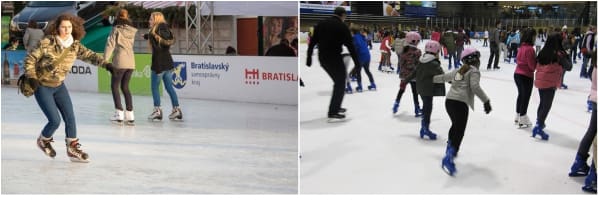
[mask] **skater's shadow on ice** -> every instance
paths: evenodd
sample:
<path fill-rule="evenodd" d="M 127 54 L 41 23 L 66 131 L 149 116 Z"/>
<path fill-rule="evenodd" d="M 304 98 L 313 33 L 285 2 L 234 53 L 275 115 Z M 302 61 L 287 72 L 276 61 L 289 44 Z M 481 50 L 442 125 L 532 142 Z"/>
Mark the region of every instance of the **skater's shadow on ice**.
<path fill-rule="evenodd" d="M 314 119 L 305 121 L 301 121 L 300 124 L 301 129 L 315 129 L 334 128 L 346 125 L 345 124 L 350 122 L 351 120 L 350 118 L 346 118 L 344 121 L 334 122 L 328 122 L 329 118 L 318 118 Z"/>
<path fill-rule="evenodd" d="M 532 128 L 523 128 L 525 129 L 520 129 L 519 133 L 525 133 L 527 137 L 531 140 L 533 140 L 536 142 L 542 143 L 546 143 L 558 146 L 576 151 L 579 145 L 580 140 L 576 140 L 571 137 L 567 137 L 565 136 L 560 132 L 550 129 L 544 129 L 546 133 L 550 136 L 548 141 L 541 140 L 539 134 L 535 139 L 531 137 L 532 135 Z"/>
<path fill-rule="evenodd" d="M 445 183 L 444 187 L 448 188 L 453 187 L 461 187 L 480 188 L 486 190 L 492 190 L 497 189 L 500 184 L 492 171 L 487 168 L 468 163 L 462 164 L 456 162 L 457 168 L 457 173 Z"/>
<path fill-rule="evenodd" d="M 415 117 L 414 114 L 412 114 L 408 112 L 401 112 L 394 115 L 393 118 L 399 121 L 406 122 L 420 122 L 422 118 L 420 117 Z"/>

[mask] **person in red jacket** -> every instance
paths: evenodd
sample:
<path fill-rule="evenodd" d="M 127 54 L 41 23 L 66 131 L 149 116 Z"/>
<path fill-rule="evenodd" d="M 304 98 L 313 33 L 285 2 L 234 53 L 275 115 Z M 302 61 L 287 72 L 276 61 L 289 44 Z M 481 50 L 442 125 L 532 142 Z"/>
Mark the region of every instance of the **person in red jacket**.
<path fill-rule="evenodd" d="M 556 32 L 549 35 L 547 41 L 537 57 L 537 65 L 535 75 L 535 85 L 539 91 L 540 100 L 537 112 L 537 122 L 535 127 L 532 132 L 533 132 L 532 137 L 539 135 L 541 136 L 542 140 L 548 140 L 549 135 L 542 130 L 546 127 L 545 121 L 551 108 L 556 89 L 561 86 L 561 78 L 563 71 L 563 67 L 559 64 L 560 59 L 565 56 L 568 56 L 566 52 L 562 49 L 561 42 L 561 37 L 560 33 Z"/>
<path fill-rule="evenodd" d="M 520 128 L 525 128 L 531 126 L 531 123 L 527 115 L 527 111 L 531 94 L 533 89 L 534 75 L 537 63 L 536 58 L 536 53 L 533 47 L 533 44 L 536 33 L 534 29 L 526 29 L 523 33 L 522 43 L 518 51 L 517 60 L 517 65 L 514 74 L 514 80 L 518 90 L 518 94 L 516 104 L 516 115 L 514 121 Z"/>

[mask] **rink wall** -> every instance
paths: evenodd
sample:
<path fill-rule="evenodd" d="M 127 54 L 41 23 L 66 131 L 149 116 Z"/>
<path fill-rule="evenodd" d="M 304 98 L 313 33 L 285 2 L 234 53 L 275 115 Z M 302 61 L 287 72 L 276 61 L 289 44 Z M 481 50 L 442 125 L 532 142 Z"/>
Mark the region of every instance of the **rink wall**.
<path fill-rule="evenodd" d="M 297 57 L 232 56 L 180 55 L 173 55 L 173 59 L 176 66 L 173 78 L 173 83 L 179 97 L 184 98 L 234 101 L 243 102 L 297 105 L 298 92 L 298 80 Z M 65 81 L 66 86 L 72 91 L 76 91 L 110 93 L 110 73 L 103 69 L 77 59 Z M 151 71 L 151 54 L 135 54 L 136 68 L 133 73 L 130 82 L 130 91 L 135 95 L 151 95 L 150 83 Z M 2 77 L 14 84 L 19 75 L 23 73 L 23 60 L 26 55 L 25 51 L 8 51 L 2 50 Z M 162 86 L 160 88 L 161 95 L 165 95 Z"/>

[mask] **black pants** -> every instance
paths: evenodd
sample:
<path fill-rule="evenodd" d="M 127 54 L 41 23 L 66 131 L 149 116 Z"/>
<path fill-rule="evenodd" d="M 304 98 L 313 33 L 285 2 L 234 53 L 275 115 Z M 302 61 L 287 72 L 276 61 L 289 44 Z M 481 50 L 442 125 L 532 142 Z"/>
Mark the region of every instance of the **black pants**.
<path fill-rule="evenodd" d="M 361 68 L 364 68 L 365 72 L 367 75 L 370 82 L 370 83 L 374 83 L 374 80 L 372 75 L 369 69 L 369 65 L 370 61 L 366 61 L 368 62 L 361 62 L 360 66 L 356 67 L 356 72 L 357 81 L 358 85 L 362 85 L 361 70 Z"/>
<path fill-rule="evenodd" d="M 132 100 L 132 96 L 129 89 L 129 82 L 132 75 L 133 69 L 115 69 L 112 74 L 111 83 L 111 89 L 113 97 L 114 107 L 119 110 L 123 110 L 120 97 L 119 86 L 123 94 L 125 99 L 126 107 L 127 111 L 132 111 L 133 109 Z"/>
<path fill-rule="evenodd" d="M 397 94 L 396 101 L 399 102 L 405 90 L 406 85 L 409 83 L 410 83 L 412 93 L 413 97 L 413 102 L 415 106 L 415 108 L 419 107 L 418 94 L 416 90 L 416 82 L 412 81 L 408 81 L 402 80 L 400 85 L 400 89 Z"/>
<path fill-rule="evenodd" d="M 450 145 L 456 149 L 456 152 L 458 152 L 463 138 L 467 123 L 468 119 L 469 110 L 467 104 L 463 102 L 450 99 L 446 99 L 445 106 L 446 106 L 446 110 L 449 116 L 452 123 L 448 135 Z"/>
<path fill-rule="evenodd" d="M 319 60 L 323 68 L 334 82 L 332 96 L 330 102 L 328 114 L 337 114 L 341 107 L 342 101 L 343 101 L 345 85 L 346 81 L 346 69 L 341 55 L 337 56 L 329 56 L 331 55 L 323 56 L 319 55 Z"/>
<path fill-rule="evenodd" d="M 516 59 L 518 51 L 518 44 L 516 43 L 510 43 L 510 48 L 509 52 L 510 50 L 509 58 L 514 58 Z"/>
<path fill-rule="evenodd" d="M 578 152 L 577 154 L 583 158 L 588 158 L 589 156 L 588 152 L 590 151 L 590 148 L 597 133 L 597 103 L 593 102 L 592 105 L 592 109 L 593 109 L 591 117 L 588 128 L 586 132 L 579 145 Z"/>
<path fill-rule="evenodd" d="M 539 105 L 537 112 L 537 123 L 541 125 L 543 127 L 545 127 L 545 121 L 552 106 L 553 100 L 553 99 L 555 95 L 556 88 L 552 87 L 553 88 L 539 89 L 540 102 Z"/>
<path fill-rule="evenodd" d="M 423 103 L 423 110 L 422 108 L 423 115 L 422 122 L 428 126 L 430 124 L 430 120 L 432 111 L 432 104 L 433 96 L 422 96 L 421 94 L 421 98 Z"/>
<path fill-rule="evenodd" d="M 518 74 L 514 74 L 514 78 L 518 91 L 518 93 L 516 105 L 516 113 L 519 113 L 521 117 L 527 114 L 527 112 L 534 81 L 533 78 Z"/>
<path fill-rule="evenodd" d="M 496 67 L 498 67 L 499 60 L 499 47 L 497 43 L 492 42 L 490 46 L 490 56 L 488 62 L 487 68 Z M 492 60 L 494 63 L 493 67 L 492 64 Z"/>

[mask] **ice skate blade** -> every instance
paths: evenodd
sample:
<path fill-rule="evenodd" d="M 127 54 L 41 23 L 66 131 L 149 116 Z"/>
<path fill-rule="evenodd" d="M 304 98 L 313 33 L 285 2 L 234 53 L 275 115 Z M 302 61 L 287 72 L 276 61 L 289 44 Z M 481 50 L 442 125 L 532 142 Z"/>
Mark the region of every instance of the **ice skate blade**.
<path fill-rule="evenodd" d="M 71 162 L 80 163 L 89 163 L 90 161 L 89 159 L 83 160 L 75 158 L 69 157 L 69 158 Z"/>
<path fill-rule="evenodd" d="M 110 120 L 111 123 L 117 125 L 123 125 L 124 123 L 124 121 L 120 120 Z"/>
<path fill-rule="evenodd" d="M 519 129 L 529 128 L 531 125 L 532 124 L 518 124 L 517 127 Z"/>
<path fill-rule="evenodd" d="M 454 177 L 455 177 L 456 172 L 452 172 L 443 165 L 442 166 L 443 171 L 449 175 L 449 176 Z"/>
<path fill-rule="evenodd" d="M 124 125 L 130 126 L 134 126 L 135 125 L 134 121 L 128 121 L 124 123 L 126 124 Z"/>
<path fill-rule="evenodd" d="M 327 122 L 330 123 L 339 123 L 344 122 L 347 120 L 344 118 L 339 119 L 337 118 L 328 118 Z"/>

